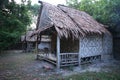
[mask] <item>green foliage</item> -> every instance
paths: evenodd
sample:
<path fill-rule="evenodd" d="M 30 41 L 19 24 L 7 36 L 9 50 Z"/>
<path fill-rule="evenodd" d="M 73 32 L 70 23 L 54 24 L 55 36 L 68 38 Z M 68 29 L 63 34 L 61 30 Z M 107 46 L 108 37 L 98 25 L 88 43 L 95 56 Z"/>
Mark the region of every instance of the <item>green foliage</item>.
<path fill-rule="evenodd" d="M 40 11 L 38 11 L 40 7 L 40 5 L 36 4 L 32 5 L 31 2 L 31 0 L 28 0 L 28 2 L 27 7 L 28 7 L 30 11 L 33 16 L 38 16 L 38 12 Z"/>
<path fill-rule="evenodd" d="M 79 9 L 80 6 L 78 0 L 66 0 L 66 2 L 70 7 L 74 7 L 75 9 Z"/>
<path fill-rule="evenodd" d="M 33 4 L 35 5 L 32 5 L 30 9 L 32 13 L 34 16 L 38 16 L 39 11 L 38 11 L 40 7 L 38 4 Z"/>
<path fill-rule="evenodd" d="M 27 27 L 31 22 L 31 21 L 28 8 L 27 7 L 25 4 L 16 4 L 14 0 L 11 1 L 13 2 L 9 2 L 8 0 L 2 0 L 2 3 L 0 3 L 0 29 L 1 27 L 0 32 L 0 50 L 3 50 L 9 46 L 16 43 L 20 38 L 21 34 L 24 33 Z"/>
<path fill-rule="evenodd" d="M 114 32 L 120 32 L 120 30 L 117 29 L 120 29 L 120 7 L 119 3 L 120 5 L 120 0 L 80 0 L 80 2 L 77 1 L 79 0 L 68 0 L 67 3 L 68 5 L 73 7 L 79 10 L 80 10 L 84 11 L 88 13 L 92 16 L 99 22 L 105 25 L 108 25 L 109 26 L 109 30 L 110 29 Z"/>

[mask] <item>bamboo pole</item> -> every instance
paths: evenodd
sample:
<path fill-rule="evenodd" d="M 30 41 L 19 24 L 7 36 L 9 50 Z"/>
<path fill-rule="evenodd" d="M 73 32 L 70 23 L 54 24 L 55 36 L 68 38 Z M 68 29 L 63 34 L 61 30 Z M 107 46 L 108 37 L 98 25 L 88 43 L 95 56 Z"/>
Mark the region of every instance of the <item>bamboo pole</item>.
<path fill-rule="evenodd" d="M 80 42 L 80 38 L 79 41 L 79 48 L 78 59 L 78 64 L 80 67 L 81 59 L 81 55 L 80 57 L 81 52 L 80 47 L 81 49 L 80 45 L 81 43 Z"/>
<path fill-rule="evenodd" d="M 57 69 L 60 69 L 60 39 L 58 35 L 57 36 L 57 46 L 56 44 L 57 48 Z"/>

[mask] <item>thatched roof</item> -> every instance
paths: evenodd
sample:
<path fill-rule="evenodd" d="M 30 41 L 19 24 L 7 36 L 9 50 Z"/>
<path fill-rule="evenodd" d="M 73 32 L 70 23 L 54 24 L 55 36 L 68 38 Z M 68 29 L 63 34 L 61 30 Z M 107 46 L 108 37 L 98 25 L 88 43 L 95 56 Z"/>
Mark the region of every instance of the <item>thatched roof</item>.
<path fill-rule="evenodd" d="M 98 34 L 102 35 L 104 33 L 108 32 L 107 29 L 104 28 L 105 26 L 101 24 L 94 20 L 91 16 L 86 13 L 82 11 L 76 10 L 72 8 L 67 7 L 62 5 L 55 6 L 44 2 L 40 2 L 42 7 L 41 6 L 40 15 L 39 13 L 37 28 L 39 29 L 33 34 L 37 34 L 42 32 L 43 31 L 52 27 L 54 27 L 60 37 L 64 37 L 69 38 L 67 37 L 72 36 L 74 38 L 79 38 L 80 36 L 84 36 L 88 34 Z"/>
<path fill-rule="evenodd" d="M 24 41 L 29 42 L 36 42 L 37 40 L 37 36 L 38 35 L 36 35 L 32 37 L 30 37 L 34 31 L 35 30 L 30 30 L 32 31 L 27 31 L 26 34 L 21 36 L 21 41 L 24 42 Z M 42 42 L 50 42 L 51 40 L 50 36 L 44 35 L 41 36 L 41 43 Z M 40 39 L 38 39 L 39 42 L 40 40 Z"/>
<path fill-rule="evenodd" d="M 37 40 L 37 35 L 36 35 L 32 37 L 30 37 L 34 31 L 27 31 L 26 34 L 21 36 L 21 41 L 24 42 L 22 41 L 32 42 L 36 42 Z"/>

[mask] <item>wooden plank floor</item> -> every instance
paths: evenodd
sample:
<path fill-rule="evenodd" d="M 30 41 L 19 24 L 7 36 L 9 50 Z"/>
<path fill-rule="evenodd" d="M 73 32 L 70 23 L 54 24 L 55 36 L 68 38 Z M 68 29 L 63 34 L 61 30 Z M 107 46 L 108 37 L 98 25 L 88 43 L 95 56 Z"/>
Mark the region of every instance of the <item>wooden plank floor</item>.
<path fill-rule="evenodd" d="M 38 57 L 42 59 L 47 61 L 56 65 L 57 59 L 57 58 L 54 54 L 48 53 L 50 54 L 37 54 Z"/>

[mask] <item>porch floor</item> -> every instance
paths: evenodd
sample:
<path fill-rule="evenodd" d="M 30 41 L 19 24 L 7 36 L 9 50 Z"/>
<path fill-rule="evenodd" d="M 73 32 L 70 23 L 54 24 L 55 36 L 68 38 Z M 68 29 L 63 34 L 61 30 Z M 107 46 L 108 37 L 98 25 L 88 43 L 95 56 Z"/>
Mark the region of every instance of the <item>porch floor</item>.
<path fill-rule="evenodd" d="M 57 58 L 54 54 L 50 53 L 48 54 L 37 54 L 37 58 L 40 59 L 47 61 L 54 64 L 55 66 L 57 62 Z"/>
<path fill-rule="evenodd" d="M 78 53 L 63 53 L 61 54 L 60 55 L 60 67 L 65 66 L 75 65 L 79 65 L 78 62 L 79 57 L 78 59 Z M 47 53 L 40 53 L 42 54 L 37 54 L 37 59 L 44 60 L 53 64 L 57 66 L 57 56 L 54 55 L 56 54 L 50 53 L 45 54 Z M 101 55 L 98 55 L 94 56 L 84 57 L 80 59 L 80 64 L 84 64 L 89 63 L 96 61 L 101 60 Z"/>
<path fill-rule="evenodd" d="M 78 65 L 78 53 L 61 53 L 60 56 L 60 67 L 64 66 L 77 65 Z M 40 53 L 42 54 L 37 54 L 37 59 L 44 60 L 49 62 L 57 66 L 57 56 L 55 54 L 51 53 L 46 53 L 48 54 L 44 53 Z"/>

